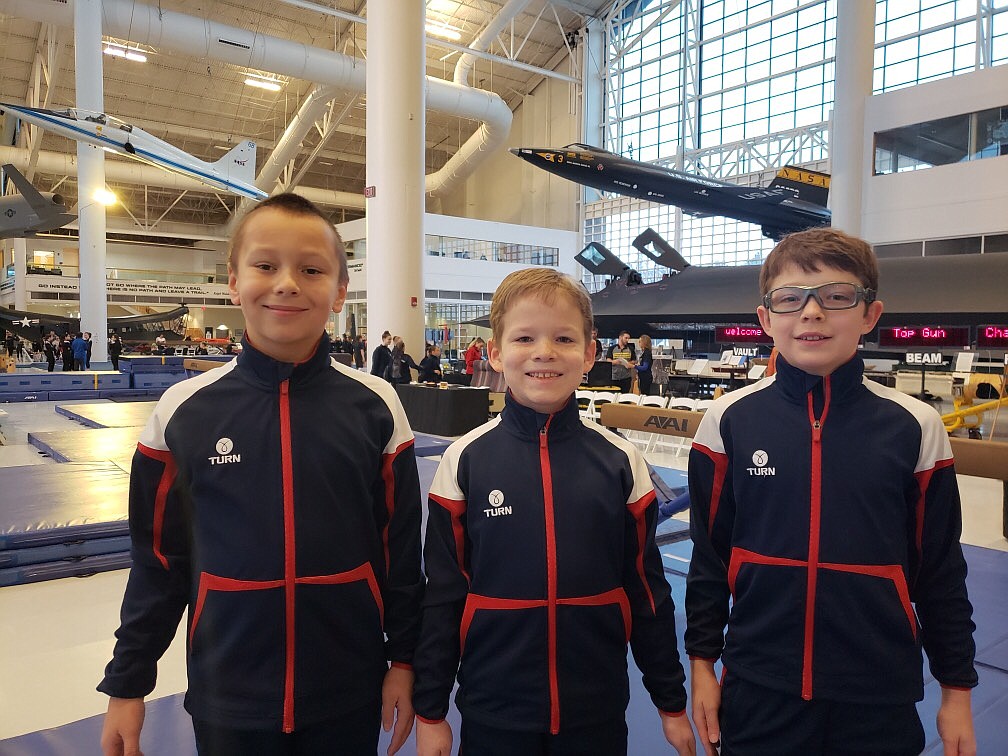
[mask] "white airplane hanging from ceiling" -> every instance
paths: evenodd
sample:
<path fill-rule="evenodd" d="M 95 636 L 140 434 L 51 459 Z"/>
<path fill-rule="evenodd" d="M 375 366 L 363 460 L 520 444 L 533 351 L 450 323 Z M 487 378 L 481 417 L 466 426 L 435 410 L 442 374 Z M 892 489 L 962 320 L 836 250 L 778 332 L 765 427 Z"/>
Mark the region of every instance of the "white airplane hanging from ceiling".
<path fill-rule="evenodd" d="M 244 140 L 217 161 L 210 163 L 201 160 L 156 137 L 140 128 L 103 113 L 74 108 L 58 111 L 4 103 L 0 103 L 0 110 L 9 117 L 14 116 L 47 130 L 75 140 L 85 142 L 175 173 L 194 178 L 210 186 L 256 200 L 264 199 L 269 195 L 254 185 L 255 171 L 256 145 L 254 141 Z"/>

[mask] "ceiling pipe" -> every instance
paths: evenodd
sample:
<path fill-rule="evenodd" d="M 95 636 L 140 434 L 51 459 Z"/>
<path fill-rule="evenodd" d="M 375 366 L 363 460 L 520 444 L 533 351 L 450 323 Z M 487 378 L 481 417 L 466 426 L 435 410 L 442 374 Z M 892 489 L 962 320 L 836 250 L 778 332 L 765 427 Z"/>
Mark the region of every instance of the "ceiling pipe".
<path fill-rule="evenodd" d="M 358 92 L 366 91 L 365 62 L 346 55 L 180 13 L 164 10 L 129 0 L 103 0 L 103 30 L 105 34 L 160 49 L 216 60 Z M 513 117 L 508 105 L 494 93 L 427 77 L 427 104 L 430 109 L 481 122 L 480 126 L 441 169 L 425 177 L 425 191 L 436 194 L 446 193 L 471 174 L 481 162 L 506 141 Z M 73 24 L 73 4 L 65 0 L 0 0 L 0 13 L 66 27 Z"/>
<path fill-rule="evenodd" d="M 531 0 L 510 0 L 470 44 L 471 49 L 482 51 L 487 51 L 499 33 L 505 29 L 525 8 Z M 475 56 L 470 53 L 463 53 L 459 58 L 455 67 L 453 80 L 457 84 L 469 86 L 469 76 L 475 62 Z"/>

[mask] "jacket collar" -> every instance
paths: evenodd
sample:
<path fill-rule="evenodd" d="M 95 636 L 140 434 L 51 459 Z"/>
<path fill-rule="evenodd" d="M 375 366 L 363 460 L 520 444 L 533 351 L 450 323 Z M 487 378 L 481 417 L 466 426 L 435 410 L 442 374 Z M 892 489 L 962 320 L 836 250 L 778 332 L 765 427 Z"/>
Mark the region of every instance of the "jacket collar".
<path fill-rule="evenodd" d="M 323 332 L 315 351 L 307 360 L 301 363 L 280 362 L 258 350 L 245 336 L 242 341 L 242 352 L 237 358 L 237 366 L 251 375 L 259 382 L 274 388 L 287 379 L 296 383 L 328 368 L 330 361 L 329 353 L 330 347 L 330 340 L 327 333 Z"/>
<path fill-rule="evenodd" d="M 775 381 L 786 396 L 792 400 L 804 402 L 807 394 L 823 384 L 823 377 L 807 373 L 787 363 L 783 356 L 778 353 L 776 361 Z M 860 356 L 856 354 L 827 377 L 832 401 L 841 400 L 862 385 L 864 364 Z"/>
<path fill-rule="evenodd" d="M 573 394 L 564 407 L 551 415 L 540 413 L 518 402 L 509 389 L 505 397 L 505 407 L 501 414 L 502 422 L 505 428 L 517 435 L 524 438 L 537 438 L 543 427 L 550 421 L 550 435 L 572 428 L 580 424 L 580 418 L 576 402 Z"/>

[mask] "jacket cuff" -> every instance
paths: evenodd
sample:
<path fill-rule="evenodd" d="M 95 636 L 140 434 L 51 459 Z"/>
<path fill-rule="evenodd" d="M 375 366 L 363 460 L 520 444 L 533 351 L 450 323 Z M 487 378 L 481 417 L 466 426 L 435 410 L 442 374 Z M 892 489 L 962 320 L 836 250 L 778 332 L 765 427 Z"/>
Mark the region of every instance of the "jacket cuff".
<path fill-rule="evenodd" d="M 943 689 L 970 692 L 974 686 L 965 687 L 961 686 L 941 684 L 940 682 L 940 687 Z"/>
<path fill-rule="evenodd" d="M 660 714 L 664 716 L 675 718 L 681 717 L 685 715 L 685 709 L 673 712 L 659 709 Z"/>
<path fill-rule="evenodd" d="M 392 661 L 390 667 L 391 668 L 396 668 L 411 671 L 413 670 L 412 664 L 406 662 L 402 662 Z"/>
<path fill-rule="evenodd" d="M 433 725 L 439 724 L 445 721 L 444 718 L 438 719 L 429 719 L 422 716 L 416 713 L 416 718 L 422 722 Z"/>

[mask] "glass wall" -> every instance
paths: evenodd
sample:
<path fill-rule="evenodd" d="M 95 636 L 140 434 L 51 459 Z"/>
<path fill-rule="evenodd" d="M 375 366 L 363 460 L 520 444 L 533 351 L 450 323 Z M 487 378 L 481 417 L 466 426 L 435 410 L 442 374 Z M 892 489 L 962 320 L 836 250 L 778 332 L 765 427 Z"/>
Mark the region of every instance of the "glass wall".
<path fill-rule="evenodd" d="M 452 258 L 553 266 L 558 264 L 558 248 L 551 247 L 459 238 L 445 236 L 425 235 L 426 252 L 429 256 L 452 257 Z"/>
<path fill-rule="evenodd" d="M 934 166 L 1008 155 L 1008 105 L 997 108 L 964 114 L 880 132 L 874 134 L 874 175 L 918 170 Z"/>
<path fill-rule="evenodd" d="M 838 0 L 658 0 L 619 4 L 606 20 L 608 31 L 604 147 L 625 156 L 749 186 L 766 186 L 778 168 L 789 163 L 827 172 L 829 152 L 828 124 L 834 101 L 834 64 Z M 878 93 L 1008 62 L 1008 0 L 877 0 L 874 91 Z M 584 207 L 584 241 L 599 241 L 640 272 L 645 281 L 656 280 L 663 272 L 629 245 L 648 225 L 661 233 L 690 263 L 703 265 L 760 263 L 773 244 L 756 227 L 725 218 L 691 218 L 665 206 L 655 206 L 618 196 L 607 196 Z M 979 118 L 965 127 L 963 155 L 1002 150 L 1000 117 Z M 912 170 L 920 164 L 936 164 L 927 157 L 881 145 L 891 153 L 886 170 Z M 588 276 L 584 282 L 593 290 L 601 283 Z"/>

